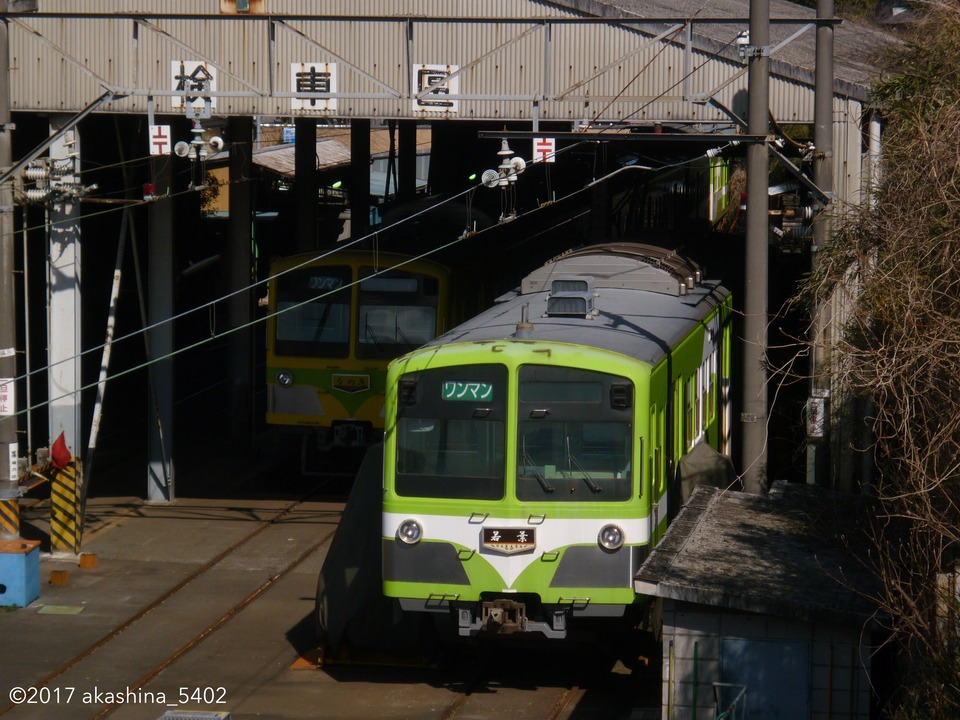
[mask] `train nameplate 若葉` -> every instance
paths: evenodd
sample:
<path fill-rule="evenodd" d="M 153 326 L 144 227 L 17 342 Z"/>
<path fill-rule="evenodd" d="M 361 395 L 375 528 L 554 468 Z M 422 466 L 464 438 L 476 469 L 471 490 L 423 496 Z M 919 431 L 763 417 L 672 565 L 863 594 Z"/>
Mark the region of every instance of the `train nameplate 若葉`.
<path fill-rule="evenodd" d="M 484 528 L 482 532 L 482 549 L 503 554 L 515 554 L 532 551 L 536 548 L 535 530 L 527 528 Z"/>

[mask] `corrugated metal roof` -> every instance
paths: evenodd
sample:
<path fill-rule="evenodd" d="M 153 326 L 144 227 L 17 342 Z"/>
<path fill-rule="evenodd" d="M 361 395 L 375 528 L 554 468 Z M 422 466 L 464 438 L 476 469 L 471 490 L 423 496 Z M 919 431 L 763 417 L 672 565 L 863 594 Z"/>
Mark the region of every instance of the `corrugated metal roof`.
<path fill-rule="evenodd" d="M 846 19 L 834 31 L 834 74 L 838 85 L 854 96 L 866 100 L 872 83 L 876 79 L 882 53 L 903 44 L 896 36 L 878 27 Z M 554 4 L 601 16 L 633 16 L 652 19 L 673 17 L 696 18 L 749 18 L 750 0 L 558 0 L 554 0 Z M 812 84 L 815 65 L 815 33 L 812 27 L 771 54 L 771 72 Z M 733 59 L 737 49 L 730 44 L 740 27 L 733 31 L 730 25 L 694 23 L 694 32 L 697 46 L 703 50 Z M 785 0 L 769 0 L 769 17 L 774 20 L 793 19 L 813 22 L 817 16 L 816 10 Z M 774 23 L 770 27 L 770 47 L 776 47 L 796 33 L 804 25 Z"/>
<path fill-rule="evenodd" d="M 169 0 L 162 4 L 145 0 L 44 0 L 40 15 L 13 15 L 10 24 L 12 110 L 66 112 L 83 110 L 107 88 L 121 94 L 98 111 L 180 114 L 200 64 L 216 81 L 203 87 L 214 115 L 312 115 L 318 117 L 518 119 L 592 119 L 600 110 L 608 120 L 726 121 L 720 109 L 688 101 L 692 93 L 714 93 L 728 108 L 747 82 L 733 42 L 749 14 L 748 0 L 642 0 L 537 2 L 533 0 L 420 0 L 380 0 L 359 4 L 333 0 L 323 3 L 324 16 L 316 15 L 319 4 L 305 0 L 268 0 L 269 16 L 219 15 L 212 0 Z M 771 0 L 772 75 L 771 100 L 776 116 L 807 121 L 814 59 L 812 27 L 781 48 L 775 46 L 801 26 L 774 24 L 781 17 L 813 22 L 816 13 L 783 0 Z M 897 43 L 892 35 L 845 21 L 835 34 L 836 92 L 866 100 L 875 70 L 877 52 Z M 327 98 L 298 109 L 296 93 L 305 91 L 292 67 L 302 64 L 336 64 L 336 87 Z M 684 54 L 684 32 L 669 33 L 669 42 L 647 42 L 667 17 L 693 18 L 692 55 Z M 650 17 L 643 34 L 622 25 L 590 22 L 598 17 Z M 452 72 L 448 95 L 417 96 L 422 86 Z M 727 24 L 696 24 L 697 19 L 728 18 Z M 186 76 L 187 91 L 176 89 Z"/>

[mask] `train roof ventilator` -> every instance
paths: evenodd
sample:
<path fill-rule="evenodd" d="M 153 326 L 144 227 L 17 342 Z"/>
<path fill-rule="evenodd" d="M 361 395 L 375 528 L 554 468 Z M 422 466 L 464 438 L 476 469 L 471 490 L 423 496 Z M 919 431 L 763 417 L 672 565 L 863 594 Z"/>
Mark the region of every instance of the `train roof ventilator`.
<path fill-rule="evenodd" d="M 562 276 L 552 281 L 547 304 L 546 316 L 573 317 L 583 317 L 588 319 L 597 315 L 598 311 L 595 307 L 595 298 L 594 279 L 590 276 Z"/>

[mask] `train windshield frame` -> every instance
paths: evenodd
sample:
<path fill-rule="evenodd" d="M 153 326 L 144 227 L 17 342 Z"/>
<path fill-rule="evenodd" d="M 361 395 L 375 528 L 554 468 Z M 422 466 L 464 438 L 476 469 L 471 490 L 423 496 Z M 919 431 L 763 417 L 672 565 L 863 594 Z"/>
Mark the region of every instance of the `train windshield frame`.
<path fill-rule="evenodd" d="M 505 451 L 507 400 L 507 368 L 502 365 L 490 364 L 434 368 L 403 375 L 398 384 L 394 489 L 400 496 L 496 501 L 505 498 Z M 451 386 L 464 392 L 451 393 Z"/>
<path fill-rule="evenodd" d="M 631 500 L 633 493 L 633 383 L 627 378 L 591 370 L 540 365 L 523 365 L 518 372 L 517 469 L 516 492 L 518 500 L 544 502 L 602 502 Z"/>
<path fill-rule="evenodd" d="M 293 269 L 273 279 L 276 286 L 276 318 L 274 336 L 274 353 L 280 356 L 302 356 L 344 358 L 349 356 L 350 346 L 352 268 L 348 265 L 331 265 Z"/>
<path fill-rule="evenodd" d="M 421 273 L 404 270 L 391 270 L 379 273 L 372 267 L 360 267 L 356 356 L 363 359 L 392 359 L 421 346 L 436 337 L 439 291 L 439 282 L 437 278 Z"/>

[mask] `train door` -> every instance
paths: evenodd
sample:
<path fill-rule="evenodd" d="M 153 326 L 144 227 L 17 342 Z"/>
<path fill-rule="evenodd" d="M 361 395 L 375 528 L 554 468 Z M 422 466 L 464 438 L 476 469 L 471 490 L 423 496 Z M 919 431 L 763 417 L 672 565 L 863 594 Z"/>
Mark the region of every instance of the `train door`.
<path fill-rule="evenodd" d="M 656 545 L 660 539 L 660 527 L 661 520 L 666 519 L 667 507 L 664 501 L 664 495 L 667 490 L 667 473 L 664 448 L 665 440 L 665 417 L 664 408 L 653 403 L 650 408 L 648 440 L 649 444 L 649 457 L 652 523 L 651 534 L 651 544 Z"/>

